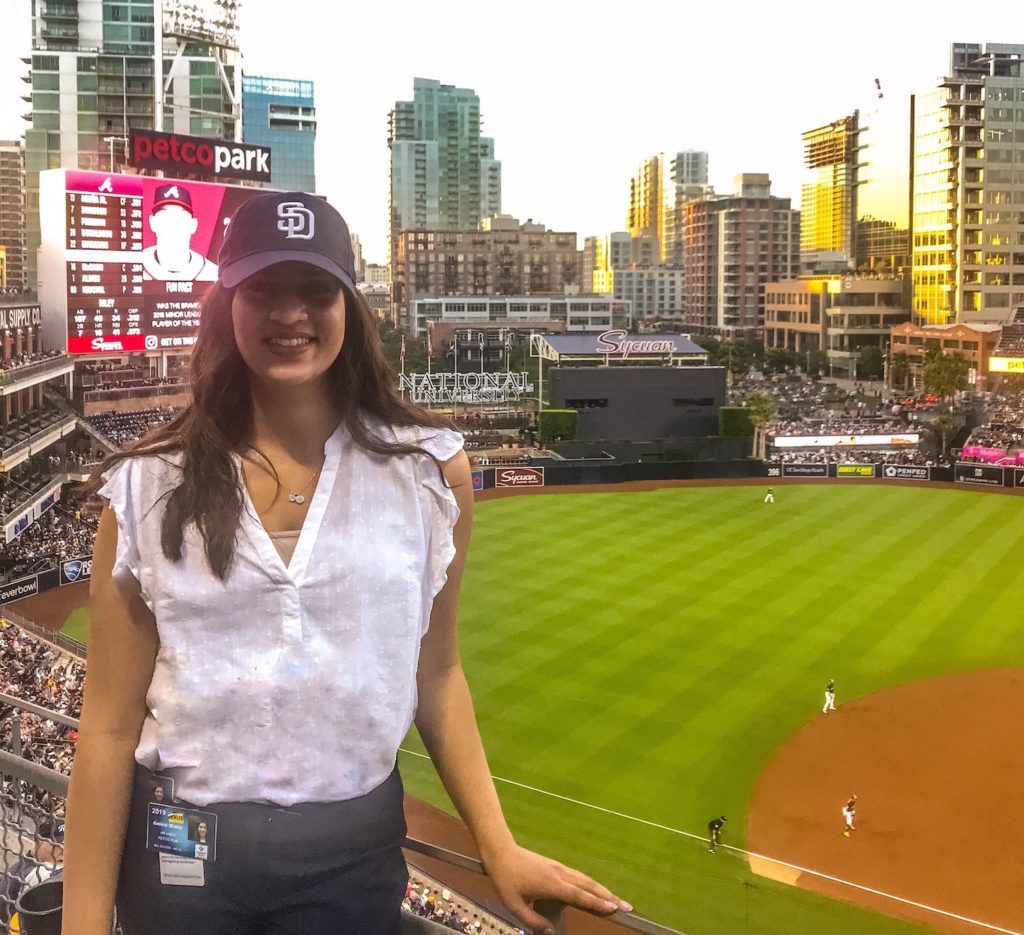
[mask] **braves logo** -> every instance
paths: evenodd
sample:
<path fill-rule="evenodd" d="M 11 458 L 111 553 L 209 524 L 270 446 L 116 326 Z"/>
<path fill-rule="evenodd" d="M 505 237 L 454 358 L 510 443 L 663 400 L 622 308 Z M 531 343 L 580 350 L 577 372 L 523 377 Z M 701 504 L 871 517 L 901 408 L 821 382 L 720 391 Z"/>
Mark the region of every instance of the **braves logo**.
<path fill-rule="evenodd" d="M 285 233 L 286 239 L 312 239 L 314 235 L 314 216 L 311 210 L 300 202 L 283 202 L 278 206 L 277 213 L 279 218 L 276 229 Z"/>

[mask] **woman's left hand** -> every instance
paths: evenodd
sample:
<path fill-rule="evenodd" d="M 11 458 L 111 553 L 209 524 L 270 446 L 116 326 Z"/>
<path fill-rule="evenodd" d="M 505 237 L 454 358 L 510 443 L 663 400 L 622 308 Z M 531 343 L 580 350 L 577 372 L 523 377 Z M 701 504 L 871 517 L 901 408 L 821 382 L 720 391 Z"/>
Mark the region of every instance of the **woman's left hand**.
<path fill-rule="evenodd" d="M 531 929 L 543 935 L 551 935 L 554 931 L 551 921 L 534 910 L 533 903 L 537 900 L 554 900 L 601 915 L 608 915 L 617 911 L 632 911 L 632 906 L 614 895 L 606 888 L 583 873 L 512 843 L 499 853 L 485 858 L 484 863 L 487 873 L 504 904 Z"/>

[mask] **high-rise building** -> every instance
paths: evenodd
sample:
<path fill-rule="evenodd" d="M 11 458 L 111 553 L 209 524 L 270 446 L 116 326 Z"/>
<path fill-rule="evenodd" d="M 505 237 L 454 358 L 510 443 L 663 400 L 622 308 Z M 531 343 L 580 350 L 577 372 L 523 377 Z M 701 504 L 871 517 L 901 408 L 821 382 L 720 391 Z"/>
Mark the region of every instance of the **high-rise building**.
<path fill-rule="evenodd" d="M 794 278 L 799 270 L 800 213 L 791 208 L 790 199 L 771 195 L 768 174 L 741 174 L 736 181 L 736 193 L 732 195 L 711 195 L 686 202 L 683 206 L 681 233 L 684 244 L 685 295 L 683 313 L 684 326 L 696 332 L 726 337 L 760 338 L 764 323 L 764 285 L 771 281 Z"/>
<path fill-rule="evenodd" d="M 610 294 L 614 292 L 615 270 L 659 266 L 659 244 L 657 238 L 649 235 L 633 236 L 628 232 L 620 231 L 604 236 L 590 236 L 585 238 L 583 256 L 583 286 L 601 294 Z"/>
<path fill-rule="evenodd" d="M 828 375 L 851 379 L 859 378 L 858 368 L 864 348 L 877 348 L 884 354 L 889 343 L 891 328 L 911 318 L 904 276 L 878 272 L 846 273 L 802 278 L 768 283 L 765 287 L 764 347 L 769 348 L 787 348 L 796 352 L 801 366 L 811 370 L 810 354 L 824 352 Z"/>
<path fill-rule="evenodd" d="M 802 187 L 801 210 L 801 259 L 805 268 L 811 271 L 828 267 L 848 268 L 854 264 L 856 247 L 857 192 L 859 181 L 860 130 L 858 112 L 802 133 L 802 138 L 807 179 Z"/>
<path fill-rule="evenodd" d="M 856 264 L 859 271 L 871 271 L 899 273 L 906 271 L 909 277 L 910 263 L 910 246 L 909 231 L 905 228 L 899 228 L 895 224 L 869 216 L 864 216 L 858 220 L 856 231 Z"/>
<path fill-rule="evenodd" d="M 914 320 L 920 324 L 1007 322 L 1024 302 L 1024 172 L 1024 123 L 1021 119 L 1024 96 L 1024 44 L 952 44 L 949 74 L 934 89 L 911 98 L 910 202 Z"/>
<path fill-rule="evenodd" d="M 26 288 L 25 275 L 25 221 L 24 198 L 24 147 L 21 141 L 0 141 L 0 245 L 5 255 L 5 274 L 1 285 L 6 289 L 21 291 Z"/>
<path fill-rule="evenodd" d="M 242 99 L 244 119 L 243 142 L 272 148 L 270 187 L 280 190 L 310 192 L 316 192 L 315 165 L 316 116 L 314 97 L 314 82 L 306 80 L 285 79 L 243 74 L 242 85 Z"/>
<path fill-rule="evenodd" d="M 473 90 L 453 87 L 431 79 L 415 78 L 413 101 L 397 101 L 389 116 L 388 142 L 391 154 L 389 212 L 389 253 L 392 264 L 396 263 L 399 233 L 409 230 L 475 230 L 483 218 L 500 213 L 501 193 L 501 163 L 495 157 L 494 140 L 481 136 L 480 99 Z"/>
<path fill-rule="evenodd" d="M 635 237 L 652 238 L 658 246 L 656 261 L 679 264 L 682 260 L 682 245 L 679 233 L 679 221 L 681 208 L 685 201 L 708 194 L 708 153 L 697 151 L 681 151 L 670 157 L 664 153 L 644 158 L 630 182 L 630 200 L 626 215 L 626 226 L 629 233 Z"/>
<path fill-rule="evenodd" d="M 406 322 L 415 299 L 451 295 L 501 295 L 564 294 L 580 290 L 580 259 L 575 232 L 548 231 L 544 225 L 528 221 L 522 224 L 515 218 L 502 215 L 482 221 L 479 229 L 471 231 L 423 230 L 404 231 L 399 234 L 397 257 L 393 272 L 393 295 L 397 297 L 396 308 Z"/>
<path fill-rule="evenodd" d="M 155 0 L 120 0 L 116 3 L 31 0 L 33 32 L 31 128 L 26 131 L 26 278 L 29 288 L 36 287 L 36 255 L 40 242 L 38 172 L 50 168 L 116 170 L 123 165 L 129 129 L 136 128 L 241 140 L 241 77 L 234 19 L 237 0 L 162 1 L 163 23 L 154 23 Z"/>

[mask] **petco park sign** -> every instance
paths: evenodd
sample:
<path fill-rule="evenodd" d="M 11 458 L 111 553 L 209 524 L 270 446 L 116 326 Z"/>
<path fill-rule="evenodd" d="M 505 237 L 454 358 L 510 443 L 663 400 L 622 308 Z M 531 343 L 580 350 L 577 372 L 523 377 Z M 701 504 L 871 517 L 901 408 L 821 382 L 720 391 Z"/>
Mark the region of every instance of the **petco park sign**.
<path fill-rule="evenodd" d="M 517 401 L 523 397 L 533 393 L 534 387 L 527 372 L 513 373 L 509 372 L 491 373 L 458 373 L 404 374 L 400 377 L 400 391 L 413 402 L 417 404 L 463 402 L 469 403 Z"/>
<path fill-rule="evenodd" d="M 130 134 L 130 164 L 136 167 L 165 170 L 172 176 L 193 175 L 209 176 L 218 179 L 241 179 L 267 182 L 271 181 L 271 150 L 267 147 L 145 130 L 131 129 Z"/>

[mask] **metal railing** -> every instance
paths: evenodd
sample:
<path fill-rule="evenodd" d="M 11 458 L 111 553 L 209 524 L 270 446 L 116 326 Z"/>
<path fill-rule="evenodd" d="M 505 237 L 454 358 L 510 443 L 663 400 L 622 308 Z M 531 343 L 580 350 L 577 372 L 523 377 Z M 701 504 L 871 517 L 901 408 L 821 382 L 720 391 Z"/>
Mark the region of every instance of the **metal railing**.
<path fill-rule="evenodd" d="M 13 610 L 10 604 L 0 604 L 0 616 L 27 632 L 60 650 L 81 661 L 85 661 L 87 654 L 87 648 L 85 644 L 61 633 L 52 631 L 40 626 Z"/>
<path fill-rule="evenodd" d="M 30 856 L 41 839 L 37 829 L 44 821 L 61 816 L 69 785 L 69 776 L 0 749 L 0 869 L 8 869 L 18 860 Z M 478 859 L 408 836 L 403 845 L 405 850 L 442 862 L 446 865 L 486 876 L 486 870 Z M 678 932 L 631 913 L 619 912 L 605 918 L 627 929 L 647 935 L 682 935 Z M 77 729 L 79 721 L 0 692 L 0 703 Z M 453 930 L 428 919 L 403 911 L 401 935 L 438 934 Z M 567 910 L 564 904 L 552 901 L 536 903 L 537 911 L 551 919 L 556 935 L 565 935 Z M 0 890 L 0 931 L 7 931 L 6 920 L 15 907 L 6 890 Z M 498 920 L 515 927 L 521 925 L 510 917 L 495 916 Z M 482 915 L 495 915 L 481 907 Z"/>
<path fill-rule="evenodd" d="M 65 355 L 58 355 L 37 362 L 0 370 L 0 385 L 15 384 L 22 380 L 42 372 L 73 366 L 73 361 Z"/>
<path fill-rule="evenodd" d="M 173 383 L 153 384 L 130 387 L 118 387 L 103 389 L 94 389 L 83 391 L 83 402 L 94 402 L 119 399 L 129 399 L 181 394 L 189 391 L 189 384 L 182 382 Z"/>

